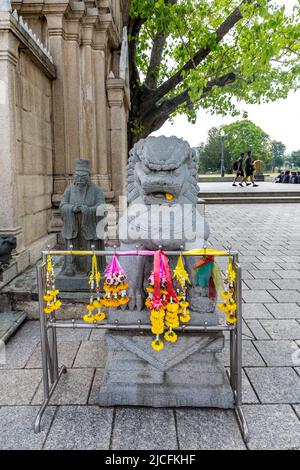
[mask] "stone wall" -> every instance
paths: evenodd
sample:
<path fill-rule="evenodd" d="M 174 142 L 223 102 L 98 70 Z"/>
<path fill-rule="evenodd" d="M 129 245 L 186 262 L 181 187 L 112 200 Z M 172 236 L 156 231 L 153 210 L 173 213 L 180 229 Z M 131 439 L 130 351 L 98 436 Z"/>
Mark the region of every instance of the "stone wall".
<path fill-rule="evenodd" d="M 22 50 L 19 56 L 16 73 L 16 105 L 15 112 L 17 125 L 16 129 L 17 145 L 16 160 L 17 164 L 16 181 L 18 192 L 18 203 L 20 219 L 20 223 L 23 228 L 24 244 L 28 246 L 47 234 L 49 221 L 51 217 L 51 199 L 53 188 L 53 154 L 52 138 L 53 128 L 51 120 L 52 113 L 51 82 Z"/>
<path fill-rule="evenodd" d="M 95 1 L 49 0 L 0 0 L 0 144 L 0 162 L 1 166 L 0 183 L 1 192 L 0 209 L 0 233 L 10 233 L 17 237 L 17 270 L 22 270 L 38 258 L 43 247 L 56 243 L 62 224 L 59 212 L 59 206 L 62 194 L 72 178 L 75 160 L 81 156 L 90 160 L 92 178 L 104 191 L 107 202 L 118 202 L 118 196 L 124 193 L 127 152 L 127 123 L 130 104 L 126 63 L 127 58 L 126 33 L 123 28 L 122 11 L 123 0 L 99 0 Z"/>
<path fill-rule="evenodd" d="M 89 159 L 93 181 L 101 186 L 108 202 L 117 202 L 118 196 L 123 193 L 125 181 L 125 169 L 127 157 L 127 120 L 130 103 L 126 78 L 120 78 L 120 54 L 123 35 L 121 0 L 76 1 L 52 0 L 16 0 L 11 5 L 23 16 L 34 31 L 48 45 L 58 74 L 52 84 L 53 102 L 53 140 L 54 182 L 52 199 L 53 209 L 50 230 L 58 233 L 61 228 L 61 220 L 58 208 L 64 190 L 71 180 L 74 169 L 74 162 L 79 156 Z"/>
<path fill-rule="evenodd" d="M 51 208 L 51 196 L 53 189 L 53 174 L 52 143 L 53 127 L 51 122 L 52 110 L 52 99 L 51 84 L 56 75 L 55 68 L 48 52 L 37 40 L 24 22 L 8 11 L 1 11 L 0 32 L 0 140 L 0 186 L 1 190 L 0 209 L 0 233 L 9 233 L 17 237 L 17 252 L 9 275 L 19 272 L 37 260 L 41 252 L 47 245 L 56 243 L 56 236 L 47 234 Z"/>

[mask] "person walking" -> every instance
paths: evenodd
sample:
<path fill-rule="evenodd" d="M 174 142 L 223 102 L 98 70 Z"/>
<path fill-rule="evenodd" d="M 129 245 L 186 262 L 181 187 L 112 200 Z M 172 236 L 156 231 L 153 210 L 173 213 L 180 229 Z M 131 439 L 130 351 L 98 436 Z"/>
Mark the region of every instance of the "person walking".
<path fill-rule="evenodd" d="M 245 162 L 245 170 L 246 176 L 242 179 L 242 183 L 245 182 L 247 186 L 251 183 L 247 183 L 248 178 L 250 178 L 253 187 L 258 187 L 254 180 L 254 176 L 253 176 L 255 168 L 253 159 L 252 158 L 252 152 L 248 150 L 247 155 Z"/>
<path fill-rule="evenodd" d="M 244 178 L 243 163 L 244 157 L 244 153 L 241 153 L 240 156 L 237 161 L 233 164 L 233 168 L 236 173 L 236 175 L 233 181 L 232 187 L 233 186 L 237 186 L 236 182 L 237 182 L 240 177 L 243 179 Z M 242 188 L 243 186 L 242 182 L 239 182 L 239 184 Z"/>

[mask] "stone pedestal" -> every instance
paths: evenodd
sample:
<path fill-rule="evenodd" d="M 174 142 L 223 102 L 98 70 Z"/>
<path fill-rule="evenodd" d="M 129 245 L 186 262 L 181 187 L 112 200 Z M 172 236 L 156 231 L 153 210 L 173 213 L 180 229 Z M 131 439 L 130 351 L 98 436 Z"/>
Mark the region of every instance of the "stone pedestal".
<path fill-rule="evenodd" d="M 216 357 L 216 353 L 221 352 L 224 346 L 224 336 L 221 332 L 213 333 L 179 333 L 179 340 L 174 344 L 165 342 L 165 348 L 158 353 L 151 348 L 152 333 L 110 331 L 106 335 L 108 357 L 103 380 L 99 395 L 99 406 L 125 405 L 159 407 L 202 407 L 233 408 L 233 394 L 223 366 Z M 119 316 L 120 324 L 123 319 Z M 125 312 L 124 318 L 128 317 Z"/>

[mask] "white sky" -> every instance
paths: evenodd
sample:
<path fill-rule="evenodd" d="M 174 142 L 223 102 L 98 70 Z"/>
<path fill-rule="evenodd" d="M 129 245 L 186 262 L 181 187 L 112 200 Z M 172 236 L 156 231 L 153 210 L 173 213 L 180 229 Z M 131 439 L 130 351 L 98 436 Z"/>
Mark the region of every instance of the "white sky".
<path fill-rule="evenodd" d="M 241 109 L 245 109 L 248 113 L 248 118 L 269 134 L 272 139 L 281 141 L 287 146 L 287 152 L 300 149 L 300 90 L 295 93 L 291 92 L 286 100 L 277 100 L 276 102 L 258 105 L 243 105 Z M 189 142 L 191 146 L 196 146 L 201 142 L 205 142 L 207 138 L 207 133 L 210 128 L 226 124 L 242 119 L 242 116 L 234 118 L 230 116 L 226 117 L 211 114 L 200 109 L 196 124 L 190 124 L 185 116 L 177 116 L 174 120 L 174 125 L 169 122 L 165 123 L 163 127 L 152 135 L 164 135 L 168 136 L 175 135 L 183 138 Z M 287 9 L 292 8 L 299 0 L 275 0 L 280 4 L 285 4 Z"/>

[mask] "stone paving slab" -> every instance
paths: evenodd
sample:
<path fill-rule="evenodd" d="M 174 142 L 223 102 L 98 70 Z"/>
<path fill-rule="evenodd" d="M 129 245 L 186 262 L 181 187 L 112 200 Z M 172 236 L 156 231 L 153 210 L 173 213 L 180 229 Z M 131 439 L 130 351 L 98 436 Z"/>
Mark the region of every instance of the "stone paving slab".
<path fill-rule="evenodd" d="M 252 270 L 248 273 L 255 279 L 260 279 L 264 280 L 267 279 L 271 280 L 275 279 L 279 279 L 280 277 L 277 271 L 276 272 L 273 270 Z M 244 277 L 243 275 L 244 279 L 247 279 Z"/>
<path fill-rule="evenodd" d="M 178 438 L 180 450 L 207 450 L 212 449 L 216 450 L 245 449 L 245 445 L 242 439 L 238 425 L 233 410 L 197 409 L 186 409 L 184 410 L 176 410 Z"/>
<path fill-rule="evenodd" d="M 0 370 L 0 405 L 29 405 L 37 389 L 42 377 L 41 370 L 36 370 L 12 369 L 10 370 Z"/>
<path fill-rule="evenodd" d="M 256 268 L 253 263 L 245 262 L 241 262 L 242 272 L 249 270 L 253 270 L 256 269 Z M 225 263 L 225 267 L 226 269 L 226 265 Z"/>
<path fill-rule="evenodd" d="M 296 279 L 276 279 L 272 281 L 279 289 L 284 290 L 300 290 L 300 280 Z"/>
<path fill-rule="evenodd" d="M 66 374 L 63 374 L 51 398 L 50 403 L 57 405 L 82 405 L 87 403 L 88 398 L 90 391 L 94 374 L 94 369 L 84 368 L 86 369 L 68 369 Z M 33 404 L 41 404 L 43 401 L 43 388 L 41 383 L 32 401 Z M 40 378 L 42 373 L 40 369 Z"/>
<path fill-rule="evenodd" d="M 248 327 L 248 326 L 244 319 L 242 325 L 242 335 L 243 339 L 255 339 L 255 338 L 252 332 Z"/>
<path fill-rule="evenodd" d="M 273 289 L 273 290 L 278 288 L 271 280 L 267 279 L 255 279 L 251 280 L 246 280 L 245 283 L 251 290 L 266 290 Z"/>
<path fill-rule="evenodd" d="M 92 384 L 90 393 L 88 401 L 88 404 L 95 405 L 99 404 L 99 392 L 103 377 L 104 373 L 104 369 L 100 369 L 96 369 Z"/>
<path fill-rule="evenodd" d="M 243 409 L 248 423 L 251 438 L 248 444 L 249 449 L 267 450 L 275 449 L 300 449 L 300 421 L 290 405 L 244 405 Z"/>
<path fill-rule="evenodd" d="M 270 319 L 274 318 L 267 308 L 267 307 L 262 304 L 257 303 L 253 303 L 251 304 L 243 304 L 242 308 L 242 312 L 243 318 L 247 320 L 250 319 L 261 319 L 265 318 Z M 269 304 L 272 305 L 274 304 Z"/>
<path fill-rule="evenodd" d="M 112 424 L 113 416 L 113 408 L 102 408 L 94 406 L 61 406 L 58 410 L 43 449 L 68 450 L 108 450 L 109 448 Z"/>
<path fill-rule="evenodd" d="M 0 315 L 0 341 L 7 342 L 9 339 L 15 332 L 25 320 L 27 316 L 25 312 L 18 312 L 8 311 L 6 312 L 1 312 Z"/>
<path fill-rule="evenodd" d="M 298 270 L 281 270 L 277 272 L 279 274 L 281 278 L 286 279 L 300 279 L 300 274 Z"/>
<path fill-rule="evenodd" d="M 239 262 L 240 260 L 241 264 L 246 263 L 250 263 L 254 265 L 255 267 L 255 263 L 259 261 L 259 259 L 255 256 L 239 256 Z M 234 246 L 234 243 L 233 244 Z"/>
<path fill-rule="evenodd" d="M 0 408 L 0 450 L 40 450 L 42 447 L 45 440 L 55 412 L 55 407 L 49 406 L 44 414 L 41 425 L 41 432 L 36 434 L 34 432 L 33 424 L 40 407 L 36 406 L 5 406 Z"/>
<path fill-rule="evenodd" d="M 259 320 L 254 319 L 250 319 L 246 321 L 246 323 L 254 336 L 254 338 L 258 340 L 271 339 L 269 335 L 266 331 L 261 324 Z"/>
<path fill-rule="evenodd" d="M 294 303 L 281 303 L 279 304 L 266 304 L 265 306 L 270 313 L 277 319 L 300 319 L 300 307 L 298 304 Z"/>
<path fill-rule="evenodd" d="M 92 329 L 89 339 L 91 341 L 105 341 L 105 339 L 104 337 L 107 330 L 101 329 L 94 329 L 93 331 Z"/>
<path fill-rule="evenodd" d="M 242 372 L 242 401 L 244 404 L 248 404 L 259 403 L 259 400 L 244 370 Z"/>
<path fill-rule="evenodd" d="M 265 364 L 262 358 L 258 352 L 253 345 L 252 341 L 248 340 L 243 340 L 242 363 L 243 367 L 252 366 L 262 367 L 266 365 Z M 225 366 L 229 366 L 230 362 L 229 357 L 229 341 L 225 341 L 225 345 L 224 349 L 221 354 L 220 352 L 217 356 Z"/>
<path fill-rule="evenodd" d="M 25 341 L 36 344 L 40 341 L 40 325 L 39 321 L 26 320 L 22 325 L 21 328 L 17 331 L 15 337 L 11 338 L 11 342 L 14 339 L 20 341 Z"/>
<path fill-rule="evenodd" d="M 245 280 L 246 282 L 247 279 L 250 280 L 254 279 L 253 275 L 251 274 L 250 273 L 248 270 L 243 270 L 242 275 L 243 280 Z"/>
<path fill-rule="evenodd" d="M 261 402 L 265 404 L 272 403 L 272 404 L 287 403 L 291 404 L 300 402 L 300 378 L 292 368 L 286 367 L 268 367 L 262 368 L 256 367 L 248 368 L 248 366 L 245 370 Z"/>
<path fill-rule="evenodd" d="M 242 401 L 244 404 L 248 404 L 259 403 L 259 400 L 247 376 L 244 371 L 243 369 L 242 372 Z M 226 368 L 229 373 L 229 367 L 226 367 Z"/>
<path fill-rule="evenodd" d="M 296 290 L 283 291 L 281 290 L 270 290 L 268 291 L 278 302 L 287 303 L 295 303 L 300 302 L 300 292 Z"/>
<path fill-rule="evenodd" d="M 300 263 L 291 262 L 281 261 L 277 264 L 279 264 L 279 268 L 277 269 L 295 270 L 300 270 Z M 298 250 L 299 248 L 299 242 L 298 245 L 296 249 Z"/>
<path fill-rule="evenodd" d="M 80 341 L 68 341 L 63 343 L 59 342 L 57 347 L 58 355 L 58 364 L 60 368 L 63 364 L 64 365 L 69 368 L 73 365 L 77 352 L 80 346 Z M 34 368 L 34 369 L 42 367 L 41 352 L 41 348 L 40 343 L 35 349 L 29 359 L 26 365 L 26 368 Z"/>
<path fill-rule="evenodd" d="M 293 405 L 293 407 L 300 421 L 300 405 Z"/>
<path fill-rule="evenodd" d="M 269 261 L 269 258 L 267 258 L 268 261 L 257 262 L 255 265 L 255 268 L 259 270 L 268 271 L 278 270 L 282 269 L 279 263 Z"/>
<path fill-rule="evenodd" d="M 106 351 L 104 339 L 96 341 L 84 341 L 82 342 L 76 357 L 73 367 L 77 368 L 88 367 L 94 367 L 96 368 L 105 367 L 107 353 Z"/>
<path fill-rule="evenodd" d="M 20 369 L 24 368 L 29 359 L 36 347 L 38 341 L 29 341 L 25 339 L 20 339 L 17 335 L 10 340 L 6 346 L 6 353 L 5 364 L 0 364 L 0 369 Z"/>
<path fill-rule="evenodd" d="M 57 329 L 57 340 L 58 342 L 62 342 L 69 341 L 67 342 L 74 341 L 87 341 L 89 338 L 91 334 L 91 329 L 78 329 L 74 328 L 76 329 Z"/>
<path fill-rule="evenodd" d="M 111 449 L 116 450 L 177 450 L 177 441 L 174 414 L 173 410 L 165 409 L 143 408 L 123 408 L 117 407 L 114 424 Z"/>
<path fill-rule="evenodd" d="M 243 292 L 242 295 L 243 300 L 247 303 L 272 303 L 277 301 L 272 297 L 268 291 L 264 290 L 251 290 L 249 291 Z"/>
<path fill-rule="evenodd" d="M 294 353 L 299 351 L 300 354 L 300 349 L 294 341 L 288 340 L 272 341 L 268 340 L 266 341 L 255 341 L 254 343 L 260 354 L 268 366 L 295 366 Z"/>
<path fill-rule="evenodd" d="M 300 339 L 300 325 L 295 319 L 287 320 L 281 319 L 283 320 L 273 320 L 263 319 L 259 321 L 261 324 L 268 333 L 272 339 L 276 340 L 285 339 L 294 339 L 292 340 Z"/>

